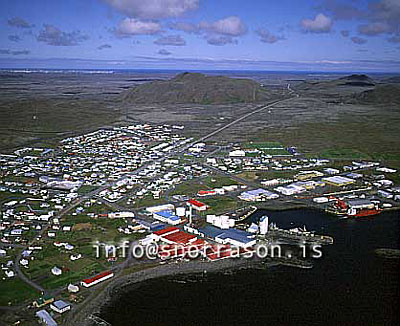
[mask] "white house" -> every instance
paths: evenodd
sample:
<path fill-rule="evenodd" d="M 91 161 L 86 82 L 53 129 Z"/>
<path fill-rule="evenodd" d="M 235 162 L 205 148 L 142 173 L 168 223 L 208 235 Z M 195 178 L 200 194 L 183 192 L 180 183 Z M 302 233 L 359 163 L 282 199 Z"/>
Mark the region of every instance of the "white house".
<path fill-rule="evenodd" d="M 50 308 L 58 313 L 62 314 L 63 313 L 71 309 L 71 305 L 68 303 L 62 300 L 58 300 L 50 304 Z"/>
<path fill-rule="evenodd" d="M 54 266 L 51 270 L 51 273 L 56 276 L 60 276 L 62 274 L 62 270 L 59 268 L 55 266 L 55 268 Z"/>

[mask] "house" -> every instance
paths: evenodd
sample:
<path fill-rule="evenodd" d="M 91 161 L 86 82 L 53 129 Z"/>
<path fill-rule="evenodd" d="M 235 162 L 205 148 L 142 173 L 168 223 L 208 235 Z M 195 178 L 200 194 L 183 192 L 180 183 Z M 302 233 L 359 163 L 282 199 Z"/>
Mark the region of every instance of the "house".
<path fill-rule="evenodd" d="M 36 316 L 39 318 L 42 323 L 48 326 L 57 326 L 57 324 L 55 321 L 46 310 L 41 310 L 37 312 L 36 311 Z"/>
<path fill-rule="evenodd" d="M 6 276 L 9 278 L 11 278 L 15 276 L 15 275 L 14 271 L 8 270 L 10 271 L 5 271 Z"/>
<path fill-rule="evenodd" d="M 50 308 L 56 312 L 61 314 L 71 309 L 71 305 L 68 303 L 62 300 L 58 300 L 50 304 Z"/>
<path fill-rule="evenodd" d="M 55 266 L 55 268 L 54 266 L 51 270 L 51 273 L 56 276 L 60 276 L 62 274 L 62 270 L 59 268 Z"/>
<path fill-rule="evenodd" d="M 393 194 L 387 191 L 382 190 L 378 190 L 378 193 L 377 191 L 378 196 L 382 197 L 386 199 L 391 199 L 393 198 Z"/>
<path fill-rule="evenodd" d="M 33 307 L 39 308 L 51 303 L 54 302 L 54 297 L 46 295 L 42 297 L 33 302 Z"/>
<path fill-rule="evenodd" d="M 15 230 L 11 230 L 10 235 L 13 236 L 21 236 L 23 232 L 23 230 L 21 229 L 13 229 Z"/>
<path fill-rule="evenodd" d="M 79 287 L 75 285 L 71 284 L 69 284 L 67 290 L 68 288 L 68 291 L 72 293 L 76 293 L 79 292 Z"/>

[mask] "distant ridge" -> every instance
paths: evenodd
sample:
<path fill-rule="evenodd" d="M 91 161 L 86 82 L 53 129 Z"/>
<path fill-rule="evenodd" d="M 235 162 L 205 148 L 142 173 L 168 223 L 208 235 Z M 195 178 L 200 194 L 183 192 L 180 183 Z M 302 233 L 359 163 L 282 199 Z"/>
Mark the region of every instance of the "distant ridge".
<path fill-rule="evenodd" d="M 255 102 L 269 99 L 271 95 L 269 91 L 254 81 L 249 79 L 230 78 L 225 76 L 211 76 L 199 73 L 192 73 L 187 72 L 176 75 L 173 79 L 163 81 L 155 81 L 137 86 L 124 92 L 122 96 L 123 100 L 133 103 L 159 104 L 176 103 L 193 103 L 204 104 L 225 103 L 248 102 Z"/>
<path fill-rule="evenodd" d="M 359 101 L 374 104 L 400 104 L 400 85 L 392 84 L 387 84 L 385 85 L 377 85 L 374 89 L 365 91 L 358 94 L 356 97 Z"/>
<path fill-rule="evenodd" d="M 374 86 L 375 84 L 372 78 L 364 74 L 355 74 L 347 76 L 338 79 L 339 83 L 341 81 L 345 82 L 341 85 L 358 86 Z"/>

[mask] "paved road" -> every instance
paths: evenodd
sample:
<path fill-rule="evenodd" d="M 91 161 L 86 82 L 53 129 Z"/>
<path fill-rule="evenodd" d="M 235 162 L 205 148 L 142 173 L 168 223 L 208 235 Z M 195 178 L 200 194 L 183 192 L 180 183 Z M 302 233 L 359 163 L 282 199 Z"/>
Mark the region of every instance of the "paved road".
<path fill-rule="evenodd" d="M 276 100 L 265 105 L 258 106 L 256 109 L 248 113 L 229 123 L 214 131 L 210 133 L 191 143 L 189 147 L 188 148 L 192 146 L 197 143 L 202 142 L 207 139 L 221 132 L 226 129 L 227 129 L 251 116 L 263 111 L 264 110 L 270 108 L 279 103 L 282 103 L 290 100 L 293 98 L 285 98 L 287 99 Z"/>

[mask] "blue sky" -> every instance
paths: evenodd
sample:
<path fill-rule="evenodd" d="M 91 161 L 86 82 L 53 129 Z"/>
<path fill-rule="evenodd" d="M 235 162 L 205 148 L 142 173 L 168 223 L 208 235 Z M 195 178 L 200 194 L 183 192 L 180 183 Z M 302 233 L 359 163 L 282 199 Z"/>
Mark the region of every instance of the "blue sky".
<path fill-rule="evenodd" d="M 0 68 L 91 68 L 114 69 L 118 68 L 145 69 L 212 69 L 358 71 L 377 71 L 400 72 L 400 0 L 204 0 L 11 0 L 1 0 L 0 5 Z"/>

